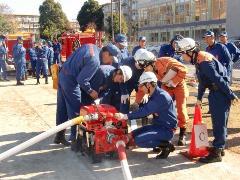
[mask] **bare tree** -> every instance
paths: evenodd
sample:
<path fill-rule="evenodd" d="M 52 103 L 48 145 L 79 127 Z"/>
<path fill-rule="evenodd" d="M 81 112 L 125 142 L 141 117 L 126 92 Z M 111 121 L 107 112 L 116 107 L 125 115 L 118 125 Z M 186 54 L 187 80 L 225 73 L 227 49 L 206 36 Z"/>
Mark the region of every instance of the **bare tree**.
<path fill-rule="evenodd" d="M 0 34 L 7 35 L 5 34 L 11 33 L 15 33 L 17 30 L 18 24 L 15 18 L 12 13 L 12 11 L 9 6 L 8 6 L 5 4 L 0 4 Z"/>

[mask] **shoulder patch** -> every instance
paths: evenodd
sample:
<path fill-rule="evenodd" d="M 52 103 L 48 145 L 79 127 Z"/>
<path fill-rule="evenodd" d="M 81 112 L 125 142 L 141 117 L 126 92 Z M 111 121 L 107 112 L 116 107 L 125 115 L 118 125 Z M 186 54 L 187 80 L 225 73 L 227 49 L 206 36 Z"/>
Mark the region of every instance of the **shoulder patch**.
<path fill-rule="evenodd" d="M 89 45 L 89 53 L 91 57 L 94 56 L 95 56 L 93 45 Z"/>
<path fill-rule="evenodd" d="M 204 61 L 212 61 L 214 58 L 215 57 L 211 54 L 207 52 L 201 51 L 200 51 L 198 55 L 197 60 L 199 64 Z"/>

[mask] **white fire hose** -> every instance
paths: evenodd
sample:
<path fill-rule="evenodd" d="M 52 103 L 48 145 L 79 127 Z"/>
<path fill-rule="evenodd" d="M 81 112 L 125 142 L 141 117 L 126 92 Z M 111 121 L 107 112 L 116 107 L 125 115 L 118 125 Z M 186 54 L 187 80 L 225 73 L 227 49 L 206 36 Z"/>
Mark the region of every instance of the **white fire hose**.
<path fill-rule="evenodd" d="M 61 124 L 51 129 L 36 136 L 32 138 L 27 141 L 20 144 L 0 154 L 0 162 L 7 158 L 16 154 L 33 145 L 55 134 L 60 131 L 77 124 L 80 124 L 85 121 L 93 120 L 97 120 L 98 118 L 98 114 L 88 114 L 90 115 L 80 116 L 78 117 Z M 124 180 L 132 180 L 132 178 L 127 160 L 126 155 L 125 146 L 126 146 L 124 141 L 120 140 L 118 141 L 117 141 L 116 145 L 121 165 L 124 178 Z"/>
<path fill-rule="evenodd" d="M 120 161 L 123 174 L 124 180 L 132 180 L 132 176 L 130 171 L 128 163 L 125 149 L 126 145 L 125 141 L 126 142 L 130 141 L 129 140 L 128 138 L 124 140 L 125 139 L 115 139 L 116 136 L 114 134 L 110 133 L 108 133 L 107 140 L 110 144 L 115 143 L 117 150 L 119 158 Z"/>
<path fill-rule="evenodd" d="M 116 145 L 118 152 L 119 158 L 121 165 L 124 178 L 124 180 L 132 180 L 132 176 L 129 168 L 128 162 L 126 156 L 125 146 L 126 146 L 124 141 L 117 141 Z"/>
<path fill-rule="evenodd" d="M 79 124 L 85 121 L 91 120 L 98 119 L 98 115 L 96 114 L 91 114 L 84 116 L 80 116 L 68 121 L 57 126 L 30 139 L 29 140 L 18 145 L 0 154 L 0 162 L 5 159 L 20 152 L 21 151 L 39 142 L 47 138 L 52 135 L 56 134 L 56 133 L 74 125 Z"/>

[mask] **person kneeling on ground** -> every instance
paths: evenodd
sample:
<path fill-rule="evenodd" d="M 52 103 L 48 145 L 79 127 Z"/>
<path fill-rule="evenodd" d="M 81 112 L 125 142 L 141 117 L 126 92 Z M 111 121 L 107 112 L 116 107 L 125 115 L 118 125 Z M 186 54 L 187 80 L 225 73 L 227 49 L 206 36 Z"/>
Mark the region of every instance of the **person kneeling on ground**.
<path fill-rule="evenodd" d="M 175 151 L 174 145 L 170 141 L 172 140 L 175 130 L 177 127 L 177 123 L 176 110 L 171 97 L 167 92 L 158 87 L 157 83 L 157 79 L 156 75 L 152 72 L 144 72 L 141 76 L 139 80 L 139 87 L 144 93 L 149 95 L 149 101 L 141 107 L 136 111 L 131 112 L 127 114 L 117 113 L 115 115 L 116 118 L 121 119 L 127 119 L 131 120 L 136 119 L 147 116 L 151 114 L 153 115 L 153 124 L 144 126 L 133 131 L 128 135 L 129 139 L 129 145 L 135 144 L 140 147 L 147 148 L 151 148 L 160 147 L 161 151 L 159 155 L 155 158 L 163 159 L 168 157 L 169 153 Z"/>

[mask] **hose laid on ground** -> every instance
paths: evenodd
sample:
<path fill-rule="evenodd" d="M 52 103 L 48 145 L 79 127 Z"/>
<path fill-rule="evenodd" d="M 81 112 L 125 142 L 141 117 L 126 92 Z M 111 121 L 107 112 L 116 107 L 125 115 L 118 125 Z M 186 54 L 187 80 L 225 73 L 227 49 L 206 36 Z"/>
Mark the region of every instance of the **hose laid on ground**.
<path fill-rule="evenodd" d="M 125 146 L 126 146 L 124 141 L 120 140 L 121 141 L 117 141 L 116 145 L 119 157 L 119 158 L 121 165 L 124 178 L 124 180 L 132 180 L 132 176 L 129 168 L 128 162 L 126 156 Z"/>
<path fill-rule="evenodd" d="M 48 130 L 48 131 L 42 133 L 30 139 L 29 140 L 18 145 L 0 154 L 0 162 L 5 159 L 20 152 L 21 151 L 39 142 L 47 138 L 52 135 L 56 134 L 56 133 L 74 125 L 79 124 L 85 121 L 93 120 L 98 118 L 98 115 L 96 114 L 89 114 L 91 115 L 81 116 L 80 116 L 68 121 L 57 126 Z"/>

